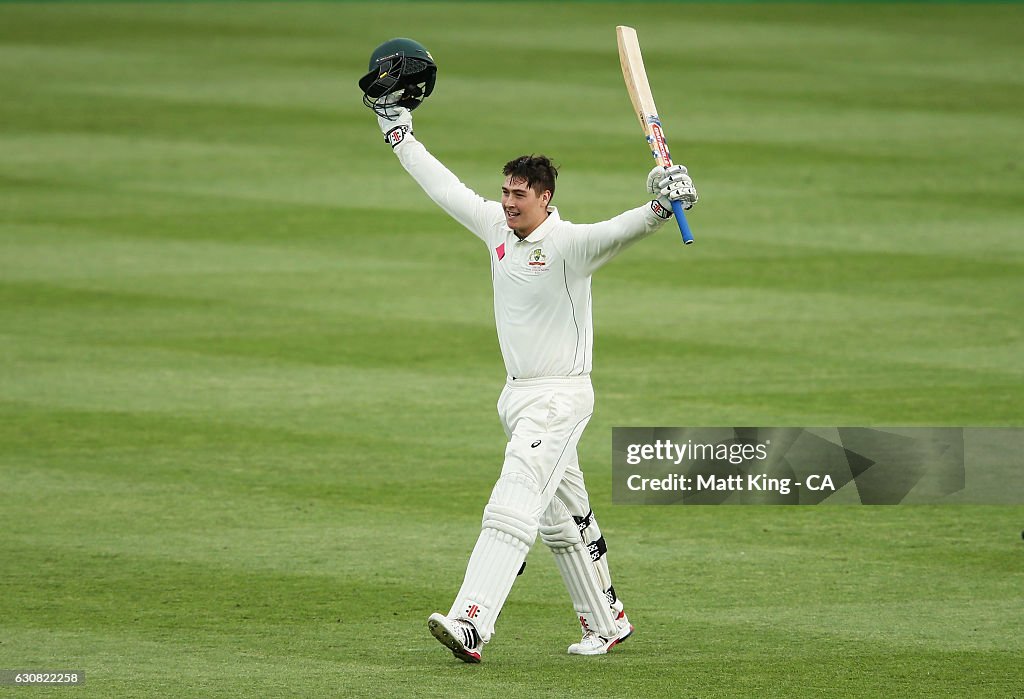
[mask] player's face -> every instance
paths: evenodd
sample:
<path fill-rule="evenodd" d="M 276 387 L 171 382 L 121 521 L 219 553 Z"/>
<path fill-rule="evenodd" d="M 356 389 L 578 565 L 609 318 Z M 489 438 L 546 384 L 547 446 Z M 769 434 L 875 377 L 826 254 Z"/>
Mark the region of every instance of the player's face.
<path fill-rule="evenodd" d="M 552 194 L 546 190 L 538 195 L 532 188 L 528 186 L 525 179 L 508 176 L 502 187 L 502 197 L 501 201 L 504 211 L 507 225 L 521 238 L 525 238 L 537 228 L 547 217 L 547 206 Z"/>

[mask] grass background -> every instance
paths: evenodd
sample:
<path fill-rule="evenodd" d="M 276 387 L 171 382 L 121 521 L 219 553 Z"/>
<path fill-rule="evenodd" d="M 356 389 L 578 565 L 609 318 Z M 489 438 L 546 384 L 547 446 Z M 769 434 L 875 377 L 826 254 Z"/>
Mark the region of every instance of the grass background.
<path fill-rule="evenodd" d="M 1020 5 L 444 4 L 24 4 L 0 7 L 0 668 L 86 670 L 79 696 L 1024 696 L 1023 506 L 760 508 L 613 507 L 610 503 L 609 435 L 612 425 L 1022 425 L 1022 353 L 1024 56 Z M 672 228 L 634 248 L 595 277 L 597 412 L 580 446 L 619 589 L 639 632 L 611 656 L 587 660 L 564 655 L 578 628 L 548 553 L 538 545 L 479 667 L 458 664 L 426 633 L 426 615 L 447 608 L 460 580 L 503 449 L 494 403 L 504 377 L 493 326 L 486 250 L 431 205 L 393 159 L 354 87 L 372 47 L 391 36 L 411 35 L 430 47 L 441 69 L 436 93 L 416 115 L 417 136 L 472 188 L 496 196 L 500 164 L 523 152 L 547 152 L 563 165 L 556 203 L 570 221 L 600 220 L 641 202 L 648 161 L 620 78 L 613 27 L 636 25 L 674 154 L 691 168 L 703 199 L 690 218 L 698 243 L 684 250 Z"/>

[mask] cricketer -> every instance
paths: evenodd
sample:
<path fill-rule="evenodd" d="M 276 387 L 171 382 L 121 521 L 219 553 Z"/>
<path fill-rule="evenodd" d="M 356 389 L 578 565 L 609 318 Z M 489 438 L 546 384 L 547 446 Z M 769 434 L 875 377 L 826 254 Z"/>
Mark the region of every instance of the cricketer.
<path fill-rule="evenodd" d="M 431 633 L 463 662 L 477 663 L 494 632 L 495 622 L 537 536 L 551 549 L 582 627 L 582 640 L 567 647 L 573 655 L 600 655 L 628 637 L 634 630 L 614 589 L 606 556 L 607 546 L 591 508 L 576 448 L 593 411 L 591 275 L 630 245 L 658 231 L 672 215 L 673 200 L 689 209 L 699 199 L 685 166 L 657 167 L 648 174 L 647 187 L 654 199 L 601 223 L 576 224 L 563 220 L 552 203 L 558 170 L 545 155 L 520 156 L 504 165 L 500 202 L 487 200 L 474 193 L 427 151 L 414 135 L 411 111 L 432 91 L 437 67 L 425 47 L 409 39 L 393 39 L 374 50 L 369 72 L 360 82 L 366 103 L 377 113 L 379 126 L 402 166 L 437 205 L 485 243 L 490 260 L 496 328 L 507 377 L 496 407 L 507 438 L 502 469 L 483 512 L 482 527 L 466 569 L 464 580 L 447 614 L 433 613 L 427 621 Z"/>

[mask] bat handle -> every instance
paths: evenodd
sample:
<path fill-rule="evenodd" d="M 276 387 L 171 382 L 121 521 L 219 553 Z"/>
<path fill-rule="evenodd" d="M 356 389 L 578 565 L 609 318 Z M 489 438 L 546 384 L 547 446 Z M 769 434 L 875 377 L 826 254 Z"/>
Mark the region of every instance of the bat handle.
<path fill-rule="evenodd" d="M 692 244 L 694 239 L 685 216 L 682 204 L 678 201 L 672 201 L 672 207 L 675 214 L 675 217 L 685 244 Z"/>

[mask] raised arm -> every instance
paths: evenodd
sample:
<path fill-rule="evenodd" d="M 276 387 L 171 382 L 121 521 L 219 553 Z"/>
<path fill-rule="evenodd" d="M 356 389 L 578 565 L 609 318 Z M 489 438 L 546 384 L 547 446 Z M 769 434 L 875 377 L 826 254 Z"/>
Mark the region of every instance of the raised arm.
<path fill-rule="evenodd" d="M 685 209 L 690 209 L 699 198 L 684 166 L 674 166 L 667 170 L 662 167 L 656 167 L 649 173 L 647 188 L 657 198 L 644 205 L 625 212 L 609 220 L 593 224 L 573 225 L 560 243 L 566 259 L 573 268 L 584 274 L 591 274 L 632 244 L 657 231 L 665 221 L 673 216 L 671 201 L 679 200 Z"/>
<path fill-rule="evenodd" d="M 504 221 L 500 202 L 485 200 L 465 185 L 424 147 L 413 135 L 411 114 L 410 110 L 401 107 L 393 109 L 398 114 L 392 119 L 377 117 L 386 142 L 391 145 L 401 164 L 430 198 L 452 217 L 484 241 L 488 242 L 488 232 L 495 223 Z"/>

